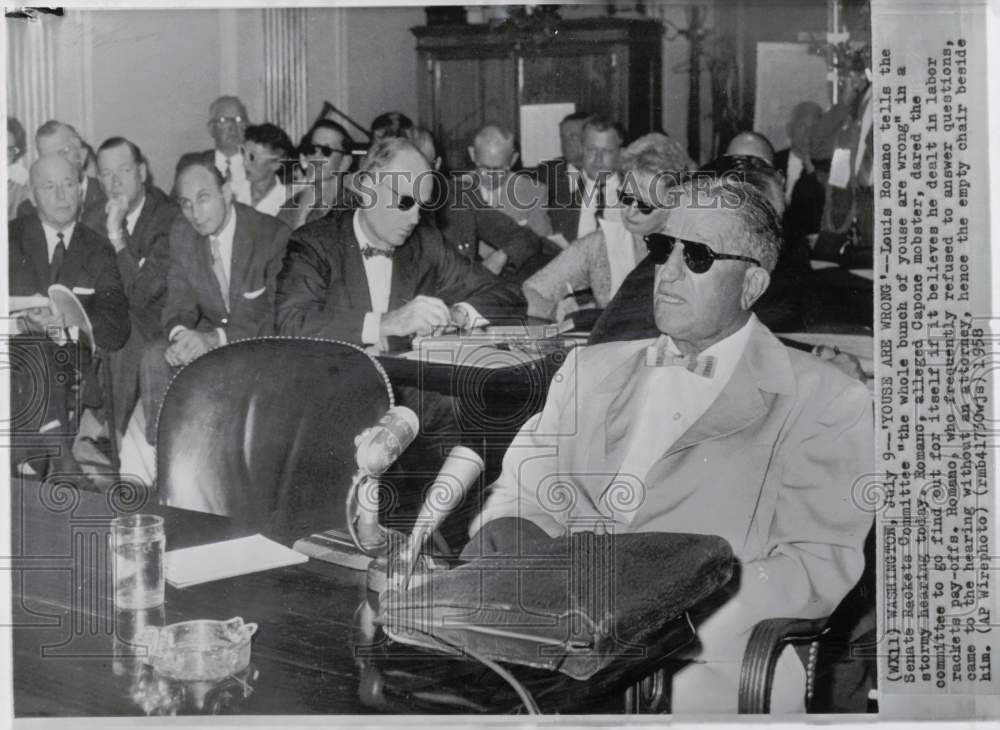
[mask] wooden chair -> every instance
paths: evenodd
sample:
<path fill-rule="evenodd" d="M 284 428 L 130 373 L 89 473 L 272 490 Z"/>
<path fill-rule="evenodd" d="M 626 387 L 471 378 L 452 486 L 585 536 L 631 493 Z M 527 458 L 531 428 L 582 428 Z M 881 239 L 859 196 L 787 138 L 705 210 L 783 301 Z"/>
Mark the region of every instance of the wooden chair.
<path fill-rule="evenodd" d="M 158 418 L 157 461 L 160 501 L 168 505 L 228 516 L 284 542 L 318 531 L 345 527 L 345 497 L 355 468 L 354 436 L 375 422 L 394 402 L 388 379 L 378 362 L 358 347 L 340 342 L 306 338 L 265 337 L 236 342 L 203 355 L 179 372 L 169 387 Z"/>

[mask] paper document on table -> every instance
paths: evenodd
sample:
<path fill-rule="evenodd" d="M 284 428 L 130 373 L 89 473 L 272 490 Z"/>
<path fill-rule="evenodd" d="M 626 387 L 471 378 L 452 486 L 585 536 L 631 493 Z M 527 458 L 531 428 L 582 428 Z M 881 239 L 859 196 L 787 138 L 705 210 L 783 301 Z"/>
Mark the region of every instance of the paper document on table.
<path fill-rule="evenodd" d="M 165 554 L 164 571 L 166 581 L 177 588 L 181 588 L 227 578 L 306 562 L 308 557 L 259 534 L 250 536 L 171 551 Z"/>
<path fill-rule="evenodd" d="M 29 309 L 44 307 L 49 307 L 49 298 L 43 295 L 32 295 L 28 296 L 9 296 L 9 312 L 13 313 Z"/>

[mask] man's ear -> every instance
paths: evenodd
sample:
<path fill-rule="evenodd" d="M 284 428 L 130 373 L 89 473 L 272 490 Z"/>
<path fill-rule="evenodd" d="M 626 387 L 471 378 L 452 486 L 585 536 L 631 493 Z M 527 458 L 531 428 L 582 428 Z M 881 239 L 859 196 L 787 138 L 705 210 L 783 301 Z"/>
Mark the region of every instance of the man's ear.
<path fill-rule="evenodd" d="M 139 163 L 139 172 L 141 181 L 144 185 L 147 181 L 148 173 L 147 164 L 144 162 Z"/>
<path fill-rule="evenodd" d="M 750 266 L 744 274 L 741 301 L 741 307 L 745 310 L 749 310 L 757 300 L 761 297 L 768 287 L 770 282 L 770 276 L 766 270 L 759 266 Z"/>

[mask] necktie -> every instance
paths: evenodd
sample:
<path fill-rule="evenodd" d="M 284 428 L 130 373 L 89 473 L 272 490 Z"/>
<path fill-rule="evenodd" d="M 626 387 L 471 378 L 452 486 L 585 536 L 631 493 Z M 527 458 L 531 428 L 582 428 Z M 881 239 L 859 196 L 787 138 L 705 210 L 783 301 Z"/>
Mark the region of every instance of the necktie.
<path fill-rule="evenodd" d="M 606 203 L 605 191 L 606 181 L 606 177 L 601 177 L 597 182 L 597 195 L 595 213 L 595 219 L 602 219 Z"/>
<path fill-rule="evenodd" d="M 66 250 L 64 239 L 64 234 L 58 231 L 57 236 L 58 242 L 54 250 L 50 266 L 50 285 L 56 283 L 58 279 L 61 267 L 63 263 Z"/>
<path fill-rule="evenodd" d="M 715 372 L 716 358 L 710 355 L 706 356 L 684 355 L 671 353 L 663 346 L 655 343 L 646 348 L 646 365 L 650 367 L 667 367 L 674 366 L 683 367 L 691 372 L 703 377 L 712 378 Z"/>
<path fill-rule="evenodd" d="M 364 258 L 368 259 L 379 256 L 383 256 L 391 260 L 393 257 L 394 249 L 382 249 L 367 245 L 363 245 L 361 248 L 361 252 Z"/>
<path fill-rule="evenodd" d="M 223 265 L 220 240 L 216 237 L 211 237 L 212 260 L 213 259 L 212 269 L 219 283 L 226 309 L 229 310 L 230 305 L 229 294 L 229 282 Z"/>

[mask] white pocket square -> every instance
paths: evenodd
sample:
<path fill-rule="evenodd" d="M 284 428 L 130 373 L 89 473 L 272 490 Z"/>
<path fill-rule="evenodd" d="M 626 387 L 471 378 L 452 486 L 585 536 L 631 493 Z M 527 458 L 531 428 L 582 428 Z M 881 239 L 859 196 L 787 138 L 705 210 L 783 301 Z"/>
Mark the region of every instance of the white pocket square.
<path fill-rule="evenodd" d="M 264 287 L 252 292 L 245 292 L 243 295 L 244 298 L 249 299 L 256 299 L 266 291 L 266 287 Z"/>
<path fill-rule="evenodd" d="M 95 293 L 95 289 L 86 287 L 75 286 L 71 289 L 73 294 L 82 295 L 92 295 Z"/>

